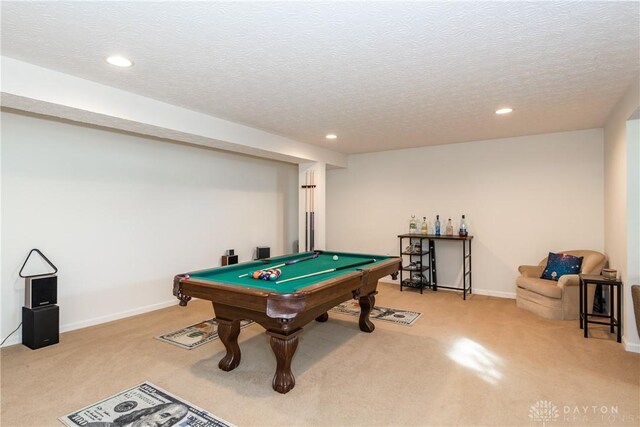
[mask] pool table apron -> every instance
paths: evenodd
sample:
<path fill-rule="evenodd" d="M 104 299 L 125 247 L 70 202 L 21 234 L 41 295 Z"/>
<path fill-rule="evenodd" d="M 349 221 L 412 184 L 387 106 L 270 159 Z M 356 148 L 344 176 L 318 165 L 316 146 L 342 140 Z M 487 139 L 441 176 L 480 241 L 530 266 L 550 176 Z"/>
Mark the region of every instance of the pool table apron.
<path fill-rule="evenodd" d="M 277 366 L 272 385 L 275 391 L 286 393 L 294 387 L 295 379 L 290 368 L 291 361 L 297 347 L 299 335 L 303 326 L 313 320 L 323 322 L 328 319 L 328 310 L 349 299 L 358 299 L 361 310 L 359 321 L 360 330 L 371 333 L 375 327 L 368 317 L 374 305 L 378 279 L 397 272 L 400 261 L 396 258 L 391 258 L 369 268 L 365 268 L 303 288 L 293 293 L 281 294 L 269 291 L 214 282 L 176 276 L 174 283 L 174 294 L 181 300 L 180 305 L 185 305 L 193 297 L 211 300 L 218 325 L 218 334 L 227 351 L 226 355 L 219 361 L 219 368 L 229 372 L 240 364 L 241 354 L 237 341 L 240 331 L 240 320 L 245 319 L 253 320 L 265 328 L 277 361 Z"/>

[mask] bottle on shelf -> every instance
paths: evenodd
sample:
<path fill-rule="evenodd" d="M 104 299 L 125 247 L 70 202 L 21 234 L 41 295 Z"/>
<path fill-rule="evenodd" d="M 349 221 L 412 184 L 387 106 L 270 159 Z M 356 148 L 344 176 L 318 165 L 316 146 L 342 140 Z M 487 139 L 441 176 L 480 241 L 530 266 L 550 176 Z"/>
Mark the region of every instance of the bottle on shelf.
<path fill-rule="evenodd" d="M 435 228 L 435 234 L 436 236 L 440 236 L 441 234 L 441 225 L 439 217 L 439 215 L 436 215 Z"/>
<path fill-rule="evenodd" d="M 409 233 L 412 234 L 417 234 L 417 221 L 415 217 L 415 215 L 412 215 L 410 220 L 409 223 Z"/>
<path fill-rule="evenodd" d="M 462 237 L 466 237 L 468 234 L 467 224 L 466 223 L 465 216 L 463 213 L 462 217 L 459 230 L 459 236 Z"/>
<path fill-rule="evenodd" d="M 453 227 L 451 222 L 451 218 L 449 218 L 446 227 L 446 235 L 451 236 L 453 235 Z"/>
<path fill-rule="evenodd" d="M 425 216 L 424 218 L 423 216 L 423 221 L 421 227 L 421 234 L 428 234 L 428 223 Z"/>

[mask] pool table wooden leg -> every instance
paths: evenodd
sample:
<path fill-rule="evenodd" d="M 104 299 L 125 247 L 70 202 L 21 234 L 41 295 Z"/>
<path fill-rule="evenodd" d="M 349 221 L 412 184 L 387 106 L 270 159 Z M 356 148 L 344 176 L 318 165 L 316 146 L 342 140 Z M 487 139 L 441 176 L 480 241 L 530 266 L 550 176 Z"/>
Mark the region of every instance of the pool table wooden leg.
<path fill-rule="evenodd" d="M 230 371 L 234 369 L 239 365 L 241 358 L 241 354 L 238 342 L 238 338 L 240 331 L 240 320 L 234 320 L 216 319 L 218 323 L 218 334 L 227 351 L 226 355 L 219 362 L 219 368 L 225 371 Z"/>
<path fill-rule="evenodd" d="M 370 333 L 374 331 L 375 325 L 370 321 L 369 316 L 371 311 L 375 304 L 375 294 L 378 292 L 373 292 L 367 295 L 359 297 L 359 303 L 361 310 L 359 321 L 359 326 L 361 331 Z"/>
<path fill-rule="evenodd" d="M 273 389 L 278 392 L 284 394 L 290 391 L 295 385 L 295 378 L 291 370 L 291 361 L 298 345 L 298 336 L 303 330 L 299 329 L 295 332 L 288 335 L 284 335 L 269 331 L 265 332 L 271 337 L 270 343 L 277 361 L 277 368 L 272 383 Z"/>

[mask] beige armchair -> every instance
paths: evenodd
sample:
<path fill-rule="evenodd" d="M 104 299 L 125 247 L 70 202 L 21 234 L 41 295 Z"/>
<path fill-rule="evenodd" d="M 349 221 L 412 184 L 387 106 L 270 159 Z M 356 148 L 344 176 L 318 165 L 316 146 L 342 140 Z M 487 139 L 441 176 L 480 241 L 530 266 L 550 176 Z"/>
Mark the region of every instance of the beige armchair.
<path fill-rule="evenodd" d="M 547 264 L 547 258 L 545 258 L 537 265 L 523 265 L 519 267 L 520 276 L 516 280 L 516 303 L 518 307 L 532 312 L 546 318 L 566 320 L 579 318 L 579 275 L 564 275 L 557 281 L 542 279 L 540 277 Z M 600 274 L 607 261 L 607 257 L 599 252 L 588 250 L 569 250 L 560 253 L 583 257 L 581 269 L 581 274 Z M 588 290 L 588 301 L 589 312 L 592 311 L 593 302 L 595 291 L 595 286 L 590 286 Z"/>

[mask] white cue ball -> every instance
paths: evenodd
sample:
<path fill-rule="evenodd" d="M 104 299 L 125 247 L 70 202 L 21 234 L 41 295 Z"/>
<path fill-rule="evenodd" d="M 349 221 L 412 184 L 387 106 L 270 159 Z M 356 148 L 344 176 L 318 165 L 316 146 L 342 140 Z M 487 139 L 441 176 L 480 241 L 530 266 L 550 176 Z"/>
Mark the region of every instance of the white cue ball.
<path fill-rule="evenodd" d="M 338 255 L 334 255 L 333 258 L 334 261 L 337 261 L 339 259 Z"/>

